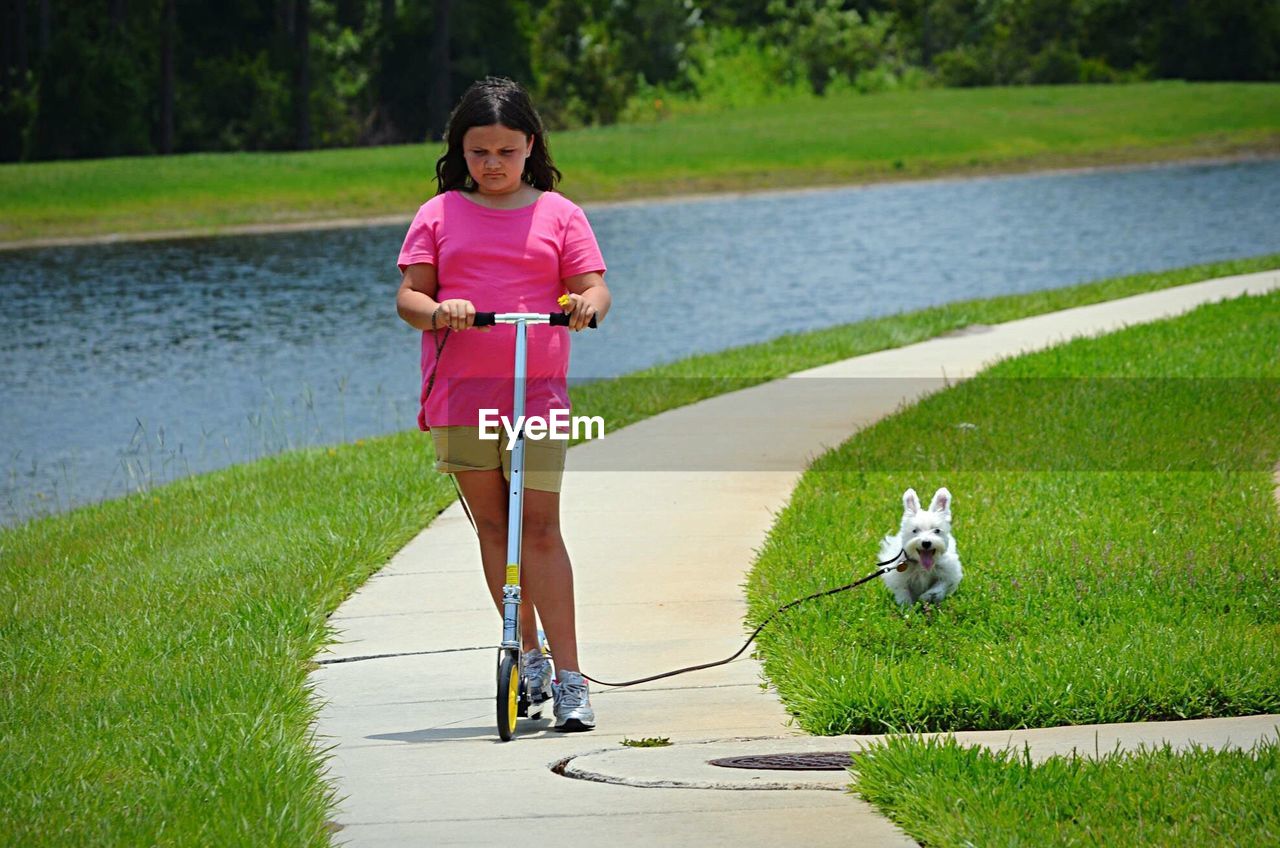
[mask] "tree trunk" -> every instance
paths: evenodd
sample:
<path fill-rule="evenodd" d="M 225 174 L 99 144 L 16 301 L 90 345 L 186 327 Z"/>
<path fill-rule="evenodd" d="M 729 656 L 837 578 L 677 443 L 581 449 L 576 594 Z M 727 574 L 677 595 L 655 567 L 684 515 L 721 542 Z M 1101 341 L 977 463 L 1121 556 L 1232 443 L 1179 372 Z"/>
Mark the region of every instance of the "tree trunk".
<path fill-rule="evenodd" d="M 12 5 L 12 18 L 10 18 L 10 10 L 6 8 L 5 21 L 3 68 L 0 69 L 4 77 L 0 90 L 8 90 L 12 70 L 16 70 L 18 74 L 17 86 L 21 87 L 25 82 L 25 76 L 30 66 L 27 39 L 26 0 L 13 0 Z"/>
<path fill-rule="evenodd" d="M 16 67 L 15 54 L 16 49 L 15 40 L 16 36 L 15 27 L 11 19 L 11 15 L 18 16 L 18 9 L 10 9 L 10 3 L 0 4 L 0 26 L 2 30 L 0 37 L 0 95 L 7 95 L 10 80 Z M 16 5 L 20 7 L 24 0 L 17 0 Z"/>
<path fill-rule="evenodd" d="M 27 38 L 26 0 L 16 0 L 15 6 L 16 18 L 15 24 L 16 30 L 16 42 L 15 49 L 18 70 L 24 78 L 31 65 L 29 58 Z"/>
<path fill-rule="evenodd" d="M 52 17 L 51 0 L 40 0 L 39 15 L 39 43 L 38 41 L 39 54 L 42 59 L 48 53 L 51 37 Z"/>
<path fill-rule="evenodd" d="M 372 109 L 365 121 L 360 143 L 377 145 L 402 140 L 390 117 L 391 111 L 386 99 L 387 77 L 387 58 L 391 51 L 393 32 L 396 23 L 397 9 L 397 0 L 381 0 L 375 47 L 372 57 L 371 75 L 373 80 L 372 92 L 373 96 Z"/>
<path fill-rule="evenodd" d="M 310 149 L 312 145 L 309 96 L 310 92 L 309 53 L 309 12 L 310 0 L 297 0 L 294 24 L 295 69 L 294 84 L 295 137 L 297 149 Z"/>
<path fill-rule="evenodd" d="M 930 12 L 932 0 L 924 0 L 922 5 L 921 28 L 922 62 L 925 68 L 932 68 L 933 54 L 932 44 L 933 36 L 931 25 Z"/>
<path fill-rule="evenodd" d="M 277 10 L 277 21 L 283 32 L 292 40 L 295 32 L 295 20 L 297 3 L 296 0 L 278 0 L 276 8 Z"/>
<path fill-rule="evenodd" d="M 175 83 L 174 54 L 177 31 L 176 14 L 176 0 L 164 0 L 161 34 L 161 90 L 160 94 L 161 108 L 158 148 L 161 154 L 171 154 L 174 150 L 174 117 Z"/>
<path fill-rule="evenodd" d="M 430 138 L 437 140 L 443 138 L 451 105 L 451 65 L 449 51 L 450 42 L 449 21 L 451 0 L 434 0 L 432 22 L 431 89 L 428 102 L 429 127 L 428 132 Z"/>

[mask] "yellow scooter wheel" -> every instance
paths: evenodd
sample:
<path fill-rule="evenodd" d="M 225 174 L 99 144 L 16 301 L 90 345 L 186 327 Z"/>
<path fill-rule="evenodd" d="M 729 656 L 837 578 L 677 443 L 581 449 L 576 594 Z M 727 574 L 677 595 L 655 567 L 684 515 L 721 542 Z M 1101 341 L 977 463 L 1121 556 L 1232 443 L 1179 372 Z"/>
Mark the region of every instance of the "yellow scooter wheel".
<path fill-rule="evenodd" d="M 502 741 L 510 741 L 514 735 L 517 721 L 520 675 L 518 652 L 509 650 L 501 650 L 498 670 L 497 705 L 497 720 L 498 730 Z"/>

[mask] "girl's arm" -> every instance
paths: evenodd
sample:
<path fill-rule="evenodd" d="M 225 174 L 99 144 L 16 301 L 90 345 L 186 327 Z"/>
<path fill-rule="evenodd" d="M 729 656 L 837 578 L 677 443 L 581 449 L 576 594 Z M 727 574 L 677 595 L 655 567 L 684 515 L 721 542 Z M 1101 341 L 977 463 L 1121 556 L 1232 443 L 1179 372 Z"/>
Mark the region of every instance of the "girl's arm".
<path fill-rule="evenodd" d="M 448 327 L 455 330 L 467 329 L 474 323 L 475 310 L 471 302 L 463 299 L 452 299 L 441 302 L 434 300 L 438 289 L 438 280 L 436 266 L 430 264 L 420 263 L 407 266 L 396 299 L 397 311 L 401 318 L 416 329 L 426 331 Z M 432 326 L 432 315 L 435 315 L 435 327 Z"/>
<path fill-rule="evenodd" d="M 593 316 L 598 323 L 603 321 L 611 307 L 611 295 L 602 274 L 598 272 L 590 272 L 566 278 L 562 281 L 569 293 L 570 303 L 566 310 L 570 316 L 570 328 L 576 331 L 587 328 Z"/>

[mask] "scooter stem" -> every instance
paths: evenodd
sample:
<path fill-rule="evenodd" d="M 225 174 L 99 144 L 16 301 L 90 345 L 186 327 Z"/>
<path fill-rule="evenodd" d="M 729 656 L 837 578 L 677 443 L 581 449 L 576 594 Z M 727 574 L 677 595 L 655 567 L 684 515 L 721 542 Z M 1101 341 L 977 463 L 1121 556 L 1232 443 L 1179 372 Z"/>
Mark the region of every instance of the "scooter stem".
<path fill-rule="evenodd" d="M 517 318 L 514 322 L 516 330 L 514 379 L 513 418 L 518 424 L 512 449 L 509 489 L 507 568 L 503 596 L 503 638 L 502 647 L 520 649 L 519 621 L 519 607 L 521 603 L 520 571 L 522 532 L 524 452 L 525 448 L 524 427 L 526 374 L 527 370 L 527 328 L 525 319 Z"/>

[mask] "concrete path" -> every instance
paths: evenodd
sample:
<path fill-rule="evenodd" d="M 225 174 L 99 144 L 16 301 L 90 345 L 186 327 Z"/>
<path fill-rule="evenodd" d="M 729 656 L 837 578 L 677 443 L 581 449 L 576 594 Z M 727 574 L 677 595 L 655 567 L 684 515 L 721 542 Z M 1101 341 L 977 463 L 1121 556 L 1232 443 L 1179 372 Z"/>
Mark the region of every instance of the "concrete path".
<path fill-rule="evenodd" d="M 330 775 L 341 797 L 337 842 L 355 845 L 486 845 L 513 838 L 549 839 L 559 833 L 622 844 L 769 846 L 912 845 L 911 840 L 858 799 L 833 791 L 732 791 L 691 788 L 708 783 L 777 783 L 774 771 L 710 778 L 697 758 L 708 751 L 851 749 L 857 740 L 810 739 L 787 725 L 787 715 L 753 659 L 628 689 L 592 689 L 599 730 L 589 734 L 557 735 L 546 722 L 521 725 L 517 741 L 499 743 L 494 724 L 494 662 L 501 625 L 484 588 L 473 531 L 455 503 L 339 609 L 330 621 L 342 634 L 311 679 L 322 705 L 317 728 L 320 745 L 331 745 Z M 587 674 L 621 681 L 730 655 L 743 643 L 741 584 L 754 556 L 808 461 L 900 405 L 976 372 L 998 358 L 1177 314 L 1205 302 L 1280 287 L 1280 271 L 1206 282 L 983 328 L 840 362 L 659 415 L 571 451 L 563 498 L 564 532 L 575 567 L 581 661 Z M 1245 744 L 1275 730 L 1276 716 L 1245 724 L 1175 723 L 1153 730 L 1162 739 Z M 1049 751 L 1068 743 L 1093 750 L 1090 729 L 1026 731 Z M 1107 728 L 1099 743 L 1151 737 L 1152 727 Z M 668 736 L 673 748 L 622 749 L 619 740 Z M 569 779 L 550 770 L 557 764 L 568 774 L 592 772 L 615 782 Z M 434 652 L 351 662 L 332 662 L 376 653 Z M 979 742 L 1004 745 L 1011 735 L 1004 731 Z"/>

